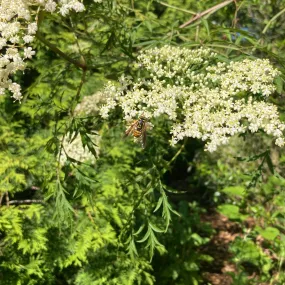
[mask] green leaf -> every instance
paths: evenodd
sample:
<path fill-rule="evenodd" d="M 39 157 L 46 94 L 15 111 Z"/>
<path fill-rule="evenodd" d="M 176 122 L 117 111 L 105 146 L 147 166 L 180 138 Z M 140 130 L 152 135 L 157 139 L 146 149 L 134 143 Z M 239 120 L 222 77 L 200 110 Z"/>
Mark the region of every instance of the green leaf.
<path fill-rule="evenodd" d="M 134 257 L 139 255 L 138 254 L 135 243 L 133 236 L 130 236 L 129 241 L 130 239 L 129 243 L 128 248 L 127 246 L 128 253 L 131 257 L 132 259 L 136 258 Z"/>
<path fill-rule="evenodd" d="M 163 201 L 163 197 L 161 196 L 159 199 L 157 204 L 156 207 L 153 212 L 156 212 L 161 206 Z"/>
<path fill-rule="evenodd" d="M 143 237 L 143 238 L 137 241 L 138 243 L 142 243 L 146 241 L 150 236 L 151 232 L 152 231 L 150 227 L 148 227 L 147 231 Z"/>
<path fill-rule="evenodd" d="M 172 206 L 169 204 L 167 195 L 166 195 L 164 190 L 162 186 L 160 189 L 160 191 L 161 197 L 160 197 L 156 206 L 154 210 L 154 212 L 158 211 L 162 205 L 162 216 L 166 223 L 166 226 L 164 232 L 166 232 L 169 226 L 171 219 L 171 212 L 178 216 L 180 216 L 180 214 L 173 209 L 172 210 Z"/>
<path fill-rule="evenodd" d="M 82 143 L 83 147 L 87 146 L 88 150 L 93 154 L 96 159 L 98 158 L 97 153 L 94 146 L 96 146 L 94 142 L 92 140 L 86 133 L 80 132 L 81 138 Z"/>
<path fill-rule="evenodd" d="M 268 240 L 274 240 L 278 235 L 279 237 L 280 233 L 278 229 L 273 227 L 267 227 L 264 229 L 263 229 L 260 227 L 256 227 L 255 230 L 259 232 L 260 235 L 264 238 Z"/>
<path fill-rule="evenodd" d="M 205 28 L 207 32 L 207 36 L 210 37 L 210 31 L 208 21 L 205 19 L 203 17 L 201 21 Z"/>
<path fill-rule="evenodd" d="M 155 232 L 161 233 L 165 231 L 163 230 L 162 230 L 155 225 L 150 222 L 149 221 L 149 225 L 151 229 Z"/>
<path fill-rule="evenodd" d="M 277 93 L 281 95 L 283 91 L 283 78 L 280 76 L 279 76 L 275 78 L 274 81 L 276 88 Z"/>
<path fill-rule="evenodd" d="M 164 247 L 158 240 L 155 235 L 155 232 L 164 232 L 161 230 L 153 224 L 149 222 L 147 231 L 142 239 L 136 242 L 142 243 L 146 241 L 147 241 L 147 243 L 145 247 L 150 249 L 149 250 L 151 260 L 154 254 L 154 250 L 156 249 L 161 253 L 165 251 Z"/>
<path fill-rule="evenodd" d="M 46 144 L 46 150 L 50 153 L 57 153 L 58 151 L 58 150 L 60 143 L 59 139 L 56 137 L 52 137 Z"/>
<path fill-rule="evenodd" d="M 244 197 L 246 193 L 246 189 L 242 186 L 229 186 L 231 187 L 227 187 L 220 191 L 230 196 L 233 196 Z"/>
<path fill-rule="evenodd" d="M 240 213 L 239 212 L 239 207 L 235 205 L 227 204 L 223 204 L 225 205 L 221 205 L 218 207 L 218 211 L 222 214 L 226 216 L 230 219 L 237 220 L 245 220 L 247 216 Z"/>
<path fill-rule="evenodd" d="M 142 225 L 141 225 L 137 232 L 136 231 L 133 235 L 135 236 L 140 234 L 144 228 L 146 226 Z"/>
<path fill-rule="evenodd" d="M 152 25 L 150 21 L 144 21 L 144 25 L 145 25 L 151 34 L 152 31 Z"/>

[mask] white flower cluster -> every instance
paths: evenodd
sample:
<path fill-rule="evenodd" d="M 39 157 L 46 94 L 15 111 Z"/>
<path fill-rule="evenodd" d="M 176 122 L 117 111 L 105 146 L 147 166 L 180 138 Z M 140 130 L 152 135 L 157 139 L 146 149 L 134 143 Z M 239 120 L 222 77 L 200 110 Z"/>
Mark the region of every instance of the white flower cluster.
<path fill-rule="evenodd" d="M 53 0 L 33 0 L 36 1 L 38 3 L 43 5 L 45 10 L 52 13 L 58 11 L 63 16 L 64 16 L 68 15 L 70 11 L 81 12 L 85 10 L 85 8 L 83 4 L 80 1 L 76 0 L 61 0 L 57 1 Z"/>
<path fill-rule="evenodd" d="M 35 52 L 28 45 L 32 42 L 37 31 L 36 14 L 42 9 L 51 12 L 57 12 L 64 16 L 68 14 L 72 10 L 79 12 L 84 11 L 84 6 L 80 1 L 74 0 L 60 0 L 56 1 L 50 0 L 0 0 L 0 48 L 1 52 L 0 57 L 0 95 L 4 94 L 5 90 L 10 90 L 14 99 L 20 101 L 22 97 L 20 85 L 12 81 L 10 77 L 16 72 L 20 70 L 23 71 L 25 68 L 25 59 L 31 59 Z"/>
<path fill-rule="evenodd" d="M 63 166 L 67 159 L 67 155 L 72 158 L 78 161 L 83 162 L 88 160 L 89 161 L 93 163 L 95 162 L 95 158 L 93 154 L 89 151 L 87 147 L 83 147 L 80 135 L 77 136 L 74 140 L 70 142 L 70 138 L 74 138 L 74 134 L 70 134 L 68 133 L 65 137 L 63 143 L 63 149 L 61 153 L 60 160 L 60 164 Z M 97 145 L 99 145 L 100 140 L 100 136 L 96 135 L 93 136 L 91 136 L 91 140 Z M 95 150 L 98 155 L 99 153 L 99 147 L 95 147 Z"/>
<path fill-rule="evenodd" d="M 237 94 L 242 91 L 246 92 L 250 92 L 253 94 L 261 94 L 264 96 L 268 96 L 274 92 L 275 88 L 272 82 L 275 77 L 279 74 L 278 70 L 272 68 L 268 59 L 260 59 L 252 60 L 246 59 L 240 62 L 231 62 L 227 65 L 224 63 L 219 63 L 218 66 L 210 66 L 205 69 L 209 72 L 207 75 L 208 78 L 212 78 L 213 81 L 219 81 L 221 90 L 224 90 L 231 95 Z"/>
<path fill-rule="evenodd" d="M 202 49 L 192 50 L 184 48 L 165 46 L 144 51 L 138 58 L 138 66 L 143 77 L 135 81 L 128 77 L 122 77 L 117 85 L 110 82 L 103 91 L 106 104 L 101 107 L 100 113 L 103 118 L 107 118 L 110 110 L 118 106 L 122 108 L 126 121 L 136 118 L 142 114 L 149 119 L 165 114 L 173 121 L 171 142 L 174 144 L 187 137 L 197 138 L 206 142 L 206 150 L 215 151 L 219 146 L 227 143 L 230 137 L 249 131 L 253 133 L 261 130 L 275 138 L 276 145 L 283 146 L 284 142 L 283 130 L 285 126 L 279 119 L 278 109 L 275 105 L 266 102 L 267 97 L 275 91 L 274 79 L 280 72 L 271 66 L 268 60 L 254 60 L 246 59 L 242 61 L 226 63 L 217 62 L 216 55 L 208 49 Z"/>
<path fill-rule="evenodd" d="M 79 116 L 81 115 L 88 116 L 95 115 L 99 110 L 99 106 L 101 102 L 102 104 L 102 93 L 100 92 L 96 92 L 96 93 L 90 96 L 87 96 L 83 97 L 82 101 L 78 104 L 77 105 L 75 109 L 75 115 Z"/>

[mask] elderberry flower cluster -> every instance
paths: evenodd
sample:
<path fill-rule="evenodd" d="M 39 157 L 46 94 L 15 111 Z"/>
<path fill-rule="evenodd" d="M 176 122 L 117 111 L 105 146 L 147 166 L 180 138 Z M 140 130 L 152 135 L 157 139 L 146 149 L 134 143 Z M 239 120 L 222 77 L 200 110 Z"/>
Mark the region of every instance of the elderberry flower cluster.
<path fill-rule="evenodd" d="M 80 135 L 78 135 L 75 139 L 71 140 L 69 139 L 74 137 L 75 133 L 71 134 L 69 133 L 64 137 L 60 159 L 60 164 L 63 166 L 67 159 L 67 156 L 70 157 L 75 160 L 80 162 L 89 161 L 92 163 L 95 163 L 95 158 L 93 154 L 89 151 L 87 147 L 84 148 L 81 139 Z M 90 137 L 94 144 L 99 145 L 100 137 L 101 136 L 93 135 Z M 99 147 L 95 147 L 95 150 L 98 155 L 99 153 Z"/>
<path fill-rule="evenodd" d="M 34 39 L 37 29 L 37 13 L 41 10 L 58 13 L 65 17 L 70 11 L 80 12 L 85 9 L 83 4 L 77 0 L 0 0 L 0 48 L 1 52 L 0 57 L 0 95 L 4 94 L 5 90 L 11 91 L 14 99 L 20 101 L 22 97 L 20 85 L 11 80 L 11 76 L 18 71 L 23 71 L 25 68 L 25 60 L 30 59 L 35 55 L 35 51 L 29 46 Z"/>
<path fill-rule="evenodd" d="M 259 59 L 255 60 L 247 59 L 230 63 L 218 62 L 216 55 L 208 49 L 202 48 L 194 50 L 169 46 L 151 49 L 142 52 L 138 57 L 137 66 L 142 76 L 136 80 L 125 76 L 121 77 L 118 84 L 109 82 L 102 93 L 106 103 L 100 109 L 101 117 L 107 118 L 111 110 L 118 106 L 122 108 L 125 120 L 129 121 L 143 114 L 149 120 L 164 114 L 172 121 L 171 138 L 172 145 L 188 137 L 200 139 L 206 142 L 205 149 L 211 152 L 216 150 L 218 146 L 226 144 L 232 136 L 244 133 L 248 131 L 253 133 L 261 130 L 275 138 L 276 145 L 284 146 L 284 138 L 283 133 L 285 126 L 280 120 L 277 107 L 266 100 L 275 90 L 274 79 L 279 75 L 279 71 L 273 67 L 267 59 Z"/>
<path fill-rule="evenodd" d="M 99 106 L 101 102 L 102 104 L 102 96 L 101 92 L 96 92 L 96 93 L 90 96 L 87 96 L 83 97 L 82 101 L 78 104 L 77 105 L 75 109 L 75 115 L 79 116 L 83 115 L 84 116 L 88 116 L 95 115 L 99 110 Z"/>

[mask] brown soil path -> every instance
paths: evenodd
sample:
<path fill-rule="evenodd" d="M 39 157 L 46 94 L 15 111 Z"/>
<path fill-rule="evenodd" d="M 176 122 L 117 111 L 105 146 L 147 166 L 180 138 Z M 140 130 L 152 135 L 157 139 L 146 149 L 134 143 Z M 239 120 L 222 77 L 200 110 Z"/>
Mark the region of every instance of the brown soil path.
<path fill-rule="evenodd" d="M 231 242 L 239 235 L 242 235 L 241 229 L 237 223 L 231 221 L 226 217 L 214 211 L 210 211 L 201 217 L 201 221 L 204 222 L 210 223 L 212 227 L 216 232 L 208 244 L 202 248 L 202 252 L 211 256 L 215 259 L 213 263 L 203 265 L 204 277 L 206 282 L 208 282 L 213 285 L 232 285 L 232 278 L 226 272 L 236 272 L 236 269 L 233 263 L 231 263 L 231 255 L 228 250 L 229 244 Z"/>

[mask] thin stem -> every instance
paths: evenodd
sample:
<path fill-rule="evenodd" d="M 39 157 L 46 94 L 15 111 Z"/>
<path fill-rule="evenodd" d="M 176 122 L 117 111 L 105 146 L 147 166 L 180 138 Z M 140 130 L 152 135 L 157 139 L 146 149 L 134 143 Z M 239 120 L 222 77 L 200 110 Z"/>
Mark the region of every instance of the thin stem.
<path fill-rule="evenodd" d="M 178 157 L 185 147 L 186 141 L 186 139 L 183 144 L 180 148 L 172 158 L 167 164 L 167 167 L 171 165 L 169 164 L 173 164 L 171 163 L 174 162 L 177 157 Z M 166 168 L 165 173 L 167 170 Z"/>
<path fill-rule="evenodd" d="M 285 8 L 283 9 L 272 18 L 267 24 L 263 30 L 262 32 L 264 35 L 273 21 L 274 21 L 285 12 Z"/>
<path fill-rule="evenodd" d="M 235 11 L 234 16 L 232 23 L 233 28 L 236 28 L 236 25 L 238 21 L 237 18 L 238 11 L 240 8 L 237 3 L 237 0 L 234 0 L 235 7 Z"/>
<path fill-rule="evenodd" d="M 75 104 L 71 107 L 73 108 L 71 114 L 73 119 L 74 115 L 76 104 L 79 100 L 82 88 L 85 81 L 86 75 L 87 70 L 85 69 L 83 69 L 81 79 L 79 86 L 77 90 L 77 93 L 73 101 Z"/>
<path fill-rule="evenodd" d="M 74 37 L 75 37 L 77 48 L 78 46 L 78 50 L 81 56 L 82 61 L 86 66 L 86 61 L 80 46 L 78 38 L 75 32 L 74 32 L 75 30 L 73 22 L 71 17 L 70 16 L 70 21 Z"/>
<path fill-rule="evenodd" d="M 198 42 L 199 36 L 200 25 L 197 25 L 196 30 L 195 38 L 195 42 Z"/>

